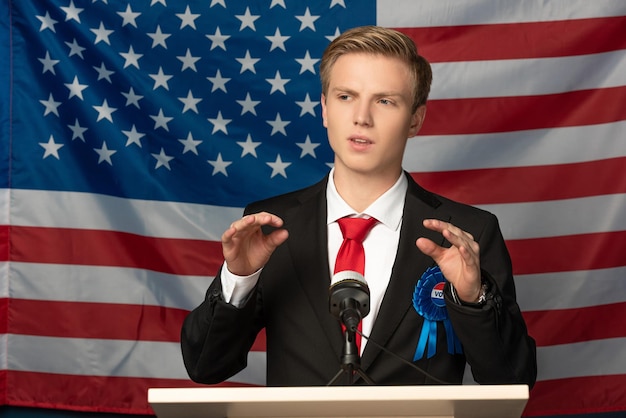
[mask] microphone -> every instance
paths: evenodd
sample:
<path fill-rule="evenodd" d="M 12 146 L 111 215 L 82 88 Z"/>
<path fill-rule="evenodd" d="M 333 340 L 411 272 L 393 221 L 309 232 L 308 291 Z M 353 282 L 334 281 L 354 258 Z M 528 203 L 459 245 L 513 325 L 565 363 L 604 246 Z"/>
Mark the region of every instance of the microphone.
<path fill-rule="evenodd" d="M 368 285 L 363 275 L 355 271 L 345 270 L 337 273 L 333 275 L 329 291 L 329 308 L 331 313 L 343 323 L 348 331 L 355 332 L 359 323 L 370 311 L 370 294 Z"/>

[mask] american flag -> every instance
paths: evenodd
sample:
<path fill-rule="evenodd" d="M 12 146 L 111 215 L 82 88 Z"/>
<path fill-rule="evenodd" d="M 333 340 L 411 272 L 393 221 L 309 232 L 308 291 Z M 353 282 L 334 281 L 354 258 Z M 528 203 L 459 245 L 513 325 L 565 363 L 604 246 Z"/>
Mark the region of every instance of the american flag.
<path fill-rule="evenodd" d="M 434 82 L 423 131 L 407 145 L 405 166 L 423 186 L 443 195 L 490 210 L 498 216 L 513 259 L 519 302 L 538 348 L 539 376 L 524 415 L 532 416 L 626 410 L 626 116 L 626 3 L 621 0 L 419 0 L 239 0 L 1 0 L 0 29 L 0 222 L 0 404 L 150 415 L 147 387 L 190 387 L 179 350 L 179 329 L 186 313 L 200 303 L 222 260 L 219 236 L 248 202 L 309 185 L 327 173 L 333 158 L 321 123 L 319 61 L 327 43 L 347 28 L 368 24 L 397 28 L 415 38 L 422 54 L 433 64 Z M 226 384 L 264 385 L 265 359 L 261 337 L 246 369 Z"/>

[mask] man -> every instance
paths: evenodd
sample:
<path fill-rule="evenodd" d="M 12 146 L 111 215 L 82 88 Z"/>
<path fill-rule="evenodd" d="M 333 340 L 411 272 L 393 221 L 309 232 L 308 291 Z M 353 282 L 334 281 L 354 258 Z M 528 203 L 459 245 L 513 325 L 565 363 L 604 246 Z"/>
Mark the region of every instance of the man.
<path fill-rule="evenodd" d="M 418 133 L 424 120 L 431 79 L 431 68 L 410 39 L 397 31 L 372 26 L 351 29 L 334 40 L 323 54 L 321 65 L 323 123 L 335 155 L 334 168 L 321 182 L 305 189 L 251 204 L 246 208 L 244 217 L 234 222 L 221 236 L 225 263 L 209 288 L 204 302 L 186 317 L 182 332 L 182 351 L 187 370 L 192 380 L 212 384 L 229 378 L 246 366 L 248 352 L 261 328 L 266 328 L 268 386 L 326 385 L 339 371 L 344 339 L 339 321 L 329 311 L 329 289 L 331 274 L 342 238 L 337 220 L 346 217 L 373 217 L 378 221 L 365 238 L 365 276 L 371 292 L 371 312 L 363 319 L 363 333 L 372 339 L 362 348 L 361 369 L 376 385 L 428 384 L 440 381 L 461 384 L 466 360 L 477 382 L 488 384 L 523 383 L 533 385 L 536 378 L 536 349 L 533 339 L 529 337 L 516 300 L 510 260 L 495 215 L 452 201 L 422 189 L 401 167 L 406 141 Z M 445 278 L 445 317 L 431 318 L 419 305 L 418 291 L 436 266 Z M 426 371 L 434 380 L 381 349 L 379 345 Z"/>

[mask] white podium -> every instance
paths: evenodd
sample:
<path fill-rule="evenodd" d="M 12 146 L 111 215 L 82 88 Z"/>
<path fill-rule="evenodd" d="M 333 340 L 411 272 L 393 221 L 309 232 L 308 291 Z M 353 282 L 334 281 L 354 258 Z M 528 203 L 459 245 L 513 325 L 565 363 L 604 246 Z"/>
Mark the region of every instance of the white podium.
<path fill-rule="evenodd" d="M 148 390 L 148 400 L 158 418 L 245 418 L 294 417 L 307 418 L 336 417 L 366 417 L 370 418 L 403 417 L 439 418 L 444 417 L 473 418 L 520 418 L 528 399 L 529 391 L 527 385 L 463 385 L 439 386 L 342 386 L 320 387 L 245 387 L 241 388 L 223 387 L 193 388 L 152 388 Z"/>

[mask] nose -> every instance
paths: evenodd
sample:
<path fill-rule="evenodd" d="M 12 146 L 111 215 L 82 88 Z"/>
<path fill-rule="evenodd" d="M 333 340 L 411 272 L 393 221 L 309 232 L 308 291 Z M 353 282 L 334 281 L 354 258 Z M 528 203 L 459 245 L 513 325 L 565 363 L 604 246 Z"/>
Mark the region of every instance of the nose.
<path fill-rule="evenodd" d="M 371 126 L 373 121 L 372 118 L 371 110 L 368 103 L 364 101 L 358 103 L 355 107 L 354 118 L 354 126 Z"/>

